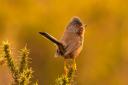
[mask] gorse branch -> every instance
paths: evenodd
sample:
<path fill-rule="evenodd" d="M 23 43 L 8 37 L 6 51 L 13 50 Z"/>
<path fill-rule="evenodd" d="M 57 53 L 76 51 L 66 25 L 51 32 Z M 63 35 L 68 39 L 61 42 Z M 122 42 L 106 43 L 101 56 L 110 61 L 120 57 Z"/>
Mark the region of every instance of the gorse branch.
<path fill-rule="evenodd" d="M 12 85 L 38 85 L 38 84 L 36 81 L 35 83 L 31 82 L 31 80 L 33 76 L 33 72 L 32 67 L 29 66 L 29 64 L 31 61 L 31 59 L 29 57 L 29 51 L 26 46 L 22 49 L 20 51 L 20 58 L 19 63 L 16 63 L 12 56 L 11 57 L 11 52 L 9 43 L 7 42 L 3 42 L 3 47 L 2 45 L 3 52 L 2 56 L 0 58 L 0 63 L 1 65 L 5 63 L 7 64 L 10 71 L 12 75 L 13 81 L 11 84 Z M 74 58 L 74 60 L 72 59 L 65 59 L 64 62 L 64 73 L 56 79 L 55 84 L 56 85 L 74 85 L 75 80 L 74 79 L 76 71 L 76 63 Z"/>
<path fill-rule="evenodd" d="M 29 51 L 26 47 L 22 49 L 21 48 L 20 55 L 20 59 L 21 57 L 20 62 L 20 68 L 19 69 L 20 73 L 23 73 L 24 70 L 28 68 L 29 59 L 28 54 L 29 56 Z"/>
<path fill-rule="evenodd" d="M 56 85 L 74 85 L 74 81 L 75 83 L 74 79 L 76 71 L 76 64 L 75 60 L 66 60 L 64 63 L 64 74 L 63 74 L 56 79 L 55 84 Z"/>
<path fill-rule="evenodd" d="M 29 55 L 29 51 L 26 47 L 25 45 L 25 48 L 21 49 L 20 54 L 20 58 L 19 65 L 17 64 L 16 63 L 12 57 L 11 55 L 11 51 L 9 45 L 9 43 L 7 42 L 3 42 L 3 47 L 2 45 L 3 49 L 3 55 L 4 56 L 0 57 L 0 59 L 5 60 L 6 60 L 6 62 L 11 73 L 14 81 L 13 80 L 12 85 L 31 85 L 32 84 L 31 79 L 32 79 L 33 71 L 31 67 L 29 65 L 30 60 L 28 56 Z M 35 84 L 36 85 L 38 85 L 37 81 Z"/>
<path fill-rule="evenodd" d="M 3 42 L 3 54 L 7 62 L 7 64 L 12 74 L 12 76 L 14 80 L 15 84 L 18 84 L 18 80 L 19 74 L 18 68 L 11 55 L 11 52 L 9 47 L 9 43 L 7 42 Z"/>
<path fill-rule="evenodd" d="M 20 67 L 19 65 L 20 69 L 19 67 L 20 77 L 20 85 L 28 85 L 30 82 L 31 77 L 32 79 L 32 72 L 33 74 L 32 68 L 29 68 L 29 65 L 28 65 L 30 61 L 28 60 L 30 60 L 28 56 L 29 55 L 29 51 L 26 47 L 25 45 L 25 48 L 21 49 L 20 54 L 21 58 L 20 63 Z"/>
<path fill-rule="evenodd" d="M 31 68 L 27 69 L 26 69 L 23 71 L 24 72 L 20 74 L 20 80 L 19 78 L 20 84 L 18 85 L 29 85 L 31 81 L 29 80 L 32 78 L 32 74 L 33 72 Z"/>

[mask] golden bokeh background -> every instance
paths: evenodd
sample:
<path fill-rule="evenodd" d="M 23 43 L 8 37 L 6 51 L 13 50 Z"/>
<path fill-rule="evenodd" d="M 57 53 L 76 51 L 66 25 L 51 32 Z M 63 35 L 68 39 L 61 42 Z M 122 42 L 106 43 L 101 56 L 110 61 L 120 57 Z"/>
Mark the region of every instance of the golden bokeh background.
<path fill-rule="evenodd" d="M 78 70 L 76 79 L 77 85 L 128 85 L 128 1 L 126 0 L 0 0 L 0 41 L 7 40 L 11 43 L 11 47 L 13 55 L 16 56 L 18 55 L 18 50 L 24 47 L 26 43 L 31 52 L 30 51 L 30 56 L 32 59 L 32 63 L 30 64 L 33 68 L 34 72 L 34 80 L 38 80 L 39 85 L 54 85 L 55 80 L 63 71 L 63 58 L 54 59 L 55 46 L 50 42 L 38 34 L 39 31 L 44 31 L 49 33 L 59 39 L 62 34 L 64 30 L 66 25 L 73 16 L 77 16 L 81 18 L 83 22 L 88 25 L 86 29 L 85 38 L 84 48 L 81 54 L 77 59 L 77 64 Z M 11 79 L 5 64 L 4 66 L 0 67 L 0 85 L 8 85 Z M 19 57 L 14 57 L 17 59 Z"/>

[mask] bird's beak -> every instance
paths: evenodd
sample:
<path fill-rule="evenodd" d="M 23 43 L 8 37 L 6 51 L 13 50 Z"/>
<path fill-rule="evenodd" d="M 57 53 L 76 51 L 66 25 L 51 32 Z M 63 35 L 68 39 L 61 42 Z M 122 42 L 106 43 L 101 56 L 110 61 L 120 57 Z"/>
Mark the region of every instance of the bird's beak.
<path fill-rule="evenodd" d="M 87 25 L 85 24 L 80 27 L 87 27 Z"/>

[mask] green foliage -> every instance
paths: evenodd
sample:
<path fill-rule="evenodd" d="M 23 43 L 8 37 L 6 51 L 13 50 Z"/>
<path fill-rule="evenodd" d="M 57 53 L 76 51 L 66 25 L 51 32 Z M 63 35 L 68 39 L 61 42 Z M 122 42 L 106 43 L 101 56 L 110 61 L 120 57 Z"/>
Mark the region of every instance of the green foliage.
<path fill-rule="evenodd" d="M 19 70 L 22 74 L 24 70 L 28 68 L 29 59 L 28 54 L 29 56 L 29 51 L 26 47 L 23 49 L 21 49 L 20 54 L 20 58 L 21 58 L 20 62 L 20 66 Z"/>
<path fill-rule="evenodd" d="M 34 83 L 36 84 L 32 84 L 34 85 L 38 85 L 38 82 Z"/>
<path fill-rule="evenodd" d="M 3 50 L 2 56 L 0 58 L 0 65 L 4 64 L 5 63 L 7 64 L 10 71 L 12 75 L 13 79 L 13 81 L 11 85 L 38 85 L 38 83 L 37 82 L 33 83 L 31 82 L 33 71 L 31 67 L 29 65 L 30 60 L 29 55 L 29 51 L 25 45 L 25 48 L 21 49 L 20 52 L 20 59 L 18 65 L 15 61 L 11 55 L 11 52 L 10 47 L 8 42 L 3 42 L 2 48 Z M 56 79 L 55 84 L 56 85 L 74 85 L 74 78 L 76 71 L 76 65 L 75 60 L 65 60 L 64 63 L 64 73 Z"/>
<path fill-rule="evenodd" d="M 7 62 L 7 64 L 12 74 L 12 76 L 14 80 L 15 84 L 18 84 L 18 79 L 19 75 L 18 68 L 11 55 L 11 51 L 10 51 L 8 42 L 3 42 L 3 55 Z"/>
<path fill-rule="evenodd" d="M 75 83 L 74 79 L 76 71 L 76 64 L 75 60 L 65 60 L 64 65 L 64 74 L 63 74 L 56 79 L 55 84 L 56 85 L 74 85 L 74 81 Z"/>
<path fill-rule="evenodd" d="M 3 49 L 3 54 L 0 58 L 0 60 L 1 58 L 0 63 L 7 61 L 6 62 L 11 73 L 14 81 L 13 80 L 12 85 L 31 85 L 32 84 L 30 80 L 32 79 L 32 74 L 33 72 L 31 67 L 29 67 L 29 64 L 30 60 L 28 56 L 29 55 L 29 51 L 26 47 L 21 50 L 20 53 L 20 59 L 19 63 L 20 61 L 19 65 L 17 64 L 16 63 L 11 55 L 11 52 L 10 47 L 8 42 L 3 42 L 3 47 L 2 45 Z M 36 85 L 38 85 L 37 81 L 35 84 Z"/>

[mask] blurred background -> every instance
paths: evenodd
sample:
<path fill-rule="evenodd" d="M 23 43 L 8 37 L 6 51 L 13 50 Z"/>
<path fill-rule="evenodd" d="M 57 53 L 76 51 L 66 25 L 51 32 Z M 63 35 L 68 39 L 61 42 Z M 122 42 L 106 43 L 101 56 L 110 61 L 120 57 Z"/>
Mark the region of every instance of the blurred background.
<path fill-rule="evenodd" d="M 11 44 L 11 48 L 13 56 L 17 56 L 19 52 L 19 49 L 23 48 L 27 42 L 27 45 L 30 50 L 30 56 L 32 59 L 32 63 L 30 64 L 33 68 L 34 72 L 34 80 L 38 80 L 39 85 L 54 85 L 55 80 L 63 71 L 63 58 L 54 59 L 54 55 L 56 47 L 50 42 L 37 33 L 43 31 L 47 32 L 59 39 L 64 31 L 65 27 L 69 21 L 73 16 L 77 16 L 81 18 L 82 21 L 88 25 L 86 29 L 85 38 L 84 48 L 81 54 L 77 59 L 77 66 L 78 70 L 76 80 L 77 85 L 128 85 L 128 1 L 126 0 L 78 0 L 80 1 L 74 0 L 0 0 L 0 43 L 4 40 L 8 40 Z M 11 78 L 6 65 L 1 67 L 0 68 L 0 85 L 9 85 Z M 19 57 L 14 57 L 17 59 Z"/>

